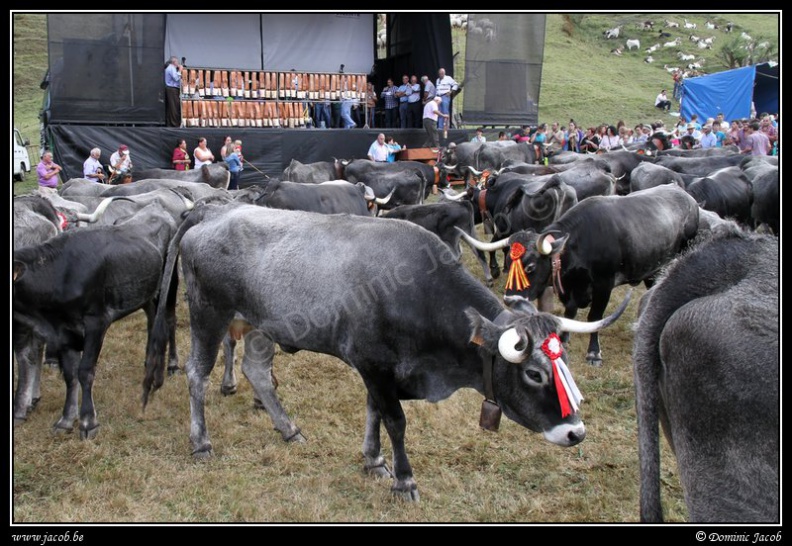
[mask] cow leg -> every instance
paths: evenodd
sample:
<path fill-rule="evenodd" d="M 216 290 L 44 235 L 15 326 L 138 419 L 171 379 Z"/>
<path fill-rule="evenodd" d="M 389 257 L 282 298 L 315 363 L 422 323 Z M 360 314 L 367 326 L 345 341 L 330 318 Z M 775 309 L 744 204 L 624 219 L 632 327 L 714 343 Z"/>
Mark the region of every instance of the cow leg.
<path fill-rule="evenodd" d="M 371 377 L 367 375 L 363 378 L 371 398 L 372 407 L 378 412 L 391 441 L 393 458 L 393 470 L 394 482 L 390 491 L 396 496 L 408 501 L 419 501 L 419 494 L 410 463 L 406 452 L 404 440 L 406 425 L 406 418 L 396 392 L 393 387 L 394 381 L 392 377 L 384 376 Z"/>
<path fill-rule="evenodd" d="M 235 352 L 237 341 L 228 332 L 224 338 L 222 343 L 224 363 L 224 374 L 220 390 L 222 394 L 226 396 L 236 394 L 238 384 L 235 372 Z"/>
<path fill-rule="evenodd" d="M 537 309 L 542 312 L 552 313 L 554 308 L 554 290 L 552 287 L 548 287 L 542 292 L 541 296 L 537 300 Z"/>
<path fill-rule="evenodd" d="M 245 349 L 242 364 L 242 372 L 251 384 L 258 400 L 259 404 L 263 406 L 272 420 L 274 427 L 281 435 L 284 441 L 303 443 L 307 441 L 297 426 L 291 421 L 276 394 L 276 383 L 273 379 L 272 364 L 275 351 L 275 343 L 261 331 L 253 329 L 245 337 Z"/>
<path fill-rule="evenodd" d="M 15 426 L 25 421 L 28 413 L 33 409 L 40 399 L 40 382 L 44 351 L 44 341 L 36 336 L 30 328 L 20 324 L 15 324 L 14 345 L 14 352 L 17 363 L 18 374 L 17 383 L 13 405 L 13 422 Z"/>
<path fill-rule="evenodd" d="M 53 425 L 53 434 L 72 432 L 74 422 L 78 416 L 78 390 L 77 371 L 79 364 L 80 356 L 79 352 L 72 349 L 63 349 L 59 354 L 59 361 L 67 391 L 63 410 L 61 418 Z"/>
<path fill-rule="evenodd" d="M 578 307 L 570 301 L 565 304 L 564 311 L 564 317 L 568 319 L 575 319 L 578 311 Z M 568 344 L 570 336 L 569 332 L 564 331 L 561 334 L 560 338 L 563 344 Z"/>
<path fill-rule="evenodd" d="M 78 370 L 78 377 L 82 393 L 82 398 L 80 410 L 80 436 L 83 440 L 95 438 L 98 433 L 99 424 L 96 415 L 92 392 L 97 363 L 106 331 L 109 326 L 100 319 L 90 320 L 86 327 L 85 343 Z"/>
<path fill-rule="evenodd" d="M 205 415 L 205 398 L 210 375 L 213 369 L 223 338 L 234 315 L 233 310 L 222 310 L 215 306 L 195 302 L 191 301 L 190 309 L 191 331 L 191 351 L 185 366 L 189 386 L 191 420 L 190 431 L 190 439 L 193 447 L 192 456 L 197 459 L 206 459 L 212 455 L 212 447 L 206 426 Z"/>
<path fill-rule="evenodd" d="M 393 477 L 387 466 L 385 459 L 381 454 L 380 428 L 381 422 L 381 417 L 374 405 L 370 393 L 367 397 L 367 407 L 366 428 L 363 446 L 364 466 L 364 471 L 368 474 L 377 477 Z"/>
<path fill-rule="evenodd" d="M 169 335 L 168 360 L 167 372 L 169 376 L 180 372 L 176 342 L 176 328 L 177 324 L 176 311 L 176 307 L 178 288 L 178 269 L 174 268 L 166 304 L 166 319 Z"/>
<path fill-rule="evenodd" d="M 589 322 L 601 320 L 608 304 L 613 286 L 613 283 L 609 280 L 594 282 L 592 289 L 592 300 L 588 318 Z M 590 340 L 586 357 L 587 362 L 591 365 L 598 367 L 602 365 L 602 358 L 599 341 L 599 332 L 593 332 L 590 336 Z"/>

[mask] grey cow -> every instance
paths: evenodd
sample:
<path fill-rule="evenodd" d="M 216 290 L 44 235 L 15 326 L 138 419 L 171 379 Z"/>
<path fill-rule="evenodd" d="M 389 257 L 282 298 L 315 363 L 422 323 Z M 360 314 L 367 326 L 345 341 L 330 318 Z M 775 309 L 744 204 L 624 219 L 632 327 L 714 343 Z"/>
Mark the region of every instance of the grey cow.
<path fill-rule="evenodd" d="M 779 522 L 779 501 L 780 409 L 779 402 L 779 251 L 777 238 L 745 234 L 730 223 L 713 229 L 713 236 L 670 264 L 662 279 L 641 299 L 633 352 L 641 475 L 640 513 L 642 521 L 661 522 L 659 422 L 675 454 L 691 522 Z"/>
<path fill-rule="evenodd" d="M 437 236 L 412 223 L 346 215 L 321 215 L 299 211 L 272 210 L 250 205 L 235 204 L 223 206 L 200 206 L 187 217 L 173 240 L 164 275 L 175 267 L 179 248 L 190 308 L 191 350 L 186 366 L 190 391 L 192 455 L 207 458 L 213 451 L 203 412 L 207 383 L 222 341 L 237 311 L 267 339 L 290 351 L 307 350 L 335 356 L 356 369 L 368 390 L 366 430 L 363 448 L 365 470 L 376 475 L 388 474 L 381 452 L 380 427 L 384 425 L 391 442 L 393 454 L 393 493 L 412 501 L 420 498 L 405 446 L 406 419 L 400 401 L 410 399 L 443 400 L 462 387 L 474 388 L 515 422 L 540 433 L 553 444 L 571 446 L 583 440 L 586 431 L 578 411 L 562 414 L 564 404 L 576 396 L 556 391 L 550 357 L 540 349 L 545 340 L 556 340 L 553 346 L 563 353 L 555 335 L 564 330 L 591 331 L 609 324 L 614 317 L 589 325 L 523 309 L 510 310 L 463 266 Z M 147 359 L 144 399 L 164 381 L 165 320 L 159 308 Z M 255 364 L 246 358 L 242 368 L 261 401 L 272 392 L 270 357 Z"/>

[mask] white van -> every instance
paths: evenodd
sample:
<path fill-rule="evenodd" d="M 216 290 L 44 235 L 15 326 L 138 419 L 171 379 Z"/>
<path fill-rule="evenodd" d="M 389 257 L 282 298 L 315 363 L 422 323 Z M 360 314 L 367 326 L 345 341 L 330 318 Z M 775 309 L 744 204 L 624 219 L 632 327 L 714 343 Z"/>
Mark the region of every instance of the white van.
<path fill-rule="evenodd" d="M 31 163 L 28 152 L 27 147 L 29 144 L 29 139 L 23 139 L 18 130 L 14 127 L 13 136 L 13 149 L 14 153 L 13 158 L 13 179 L 17 181 L 22 181 L 26 173 L 30 172 L 31 168 Z"/>

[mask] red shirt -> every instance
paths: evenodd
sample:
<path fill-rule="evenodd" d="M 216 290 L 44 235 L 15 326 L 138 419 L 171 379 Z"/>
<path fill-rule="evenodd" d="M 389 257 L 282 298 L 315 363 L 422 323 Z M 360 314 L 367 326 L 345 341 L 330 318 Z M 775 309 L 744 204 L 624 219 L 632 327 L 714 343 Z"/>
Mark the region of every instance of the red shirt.
<path fill-rule="evenodd" d="M 172 160 L 174 161 L 182 161 L 187 159 L 187 155 L 186 151 L 178 147 L 174 149 Z M 174 163 L 175 170 L 183 171 L 186 170 L 186 163 Z"/>

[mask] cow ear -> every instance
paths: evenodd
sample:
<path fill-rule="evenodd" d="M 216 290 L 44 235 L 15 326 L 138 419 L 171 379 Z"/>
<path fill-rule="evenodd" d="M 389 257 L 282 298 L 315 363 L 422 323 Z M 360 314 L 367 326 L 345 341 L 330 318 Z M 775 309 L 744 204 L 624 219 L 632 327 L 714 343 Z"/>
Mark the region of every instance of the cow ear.
<path fill-rule="evenodd" d="M 12 275 L 12 281 L 15 282 L 23 277 L 26 271 L 26 266 L 24 262 L 19 261 L 15 260 L 13 264 Z"/>
<path fill-rule="evenodd" d="M 510 309 L 531 315 L 536 314 L 538 309 L 525 297 L 516 295 L 504 295 L 504 302 Z"/>
<path fill-rule="evenodd" d="M 493 354 L 497 351 L 500 329 L 487 319 L 482 316 L 475 309 L 469 308 L 464 311 L 471 326 L 471 333 L 469 341 L 483 348 Z"/>
<path fill-rule="evenodd" d="M 568 234 L 558 237 L 555 236 L 558 234 L 548 233 L 544 233 L 537 238 L 536 243 L 537 251 L 542 255 L 546 256 L 558 253 L 563 250 L 564 246 L 567 241 L 569 236 Z"/>

